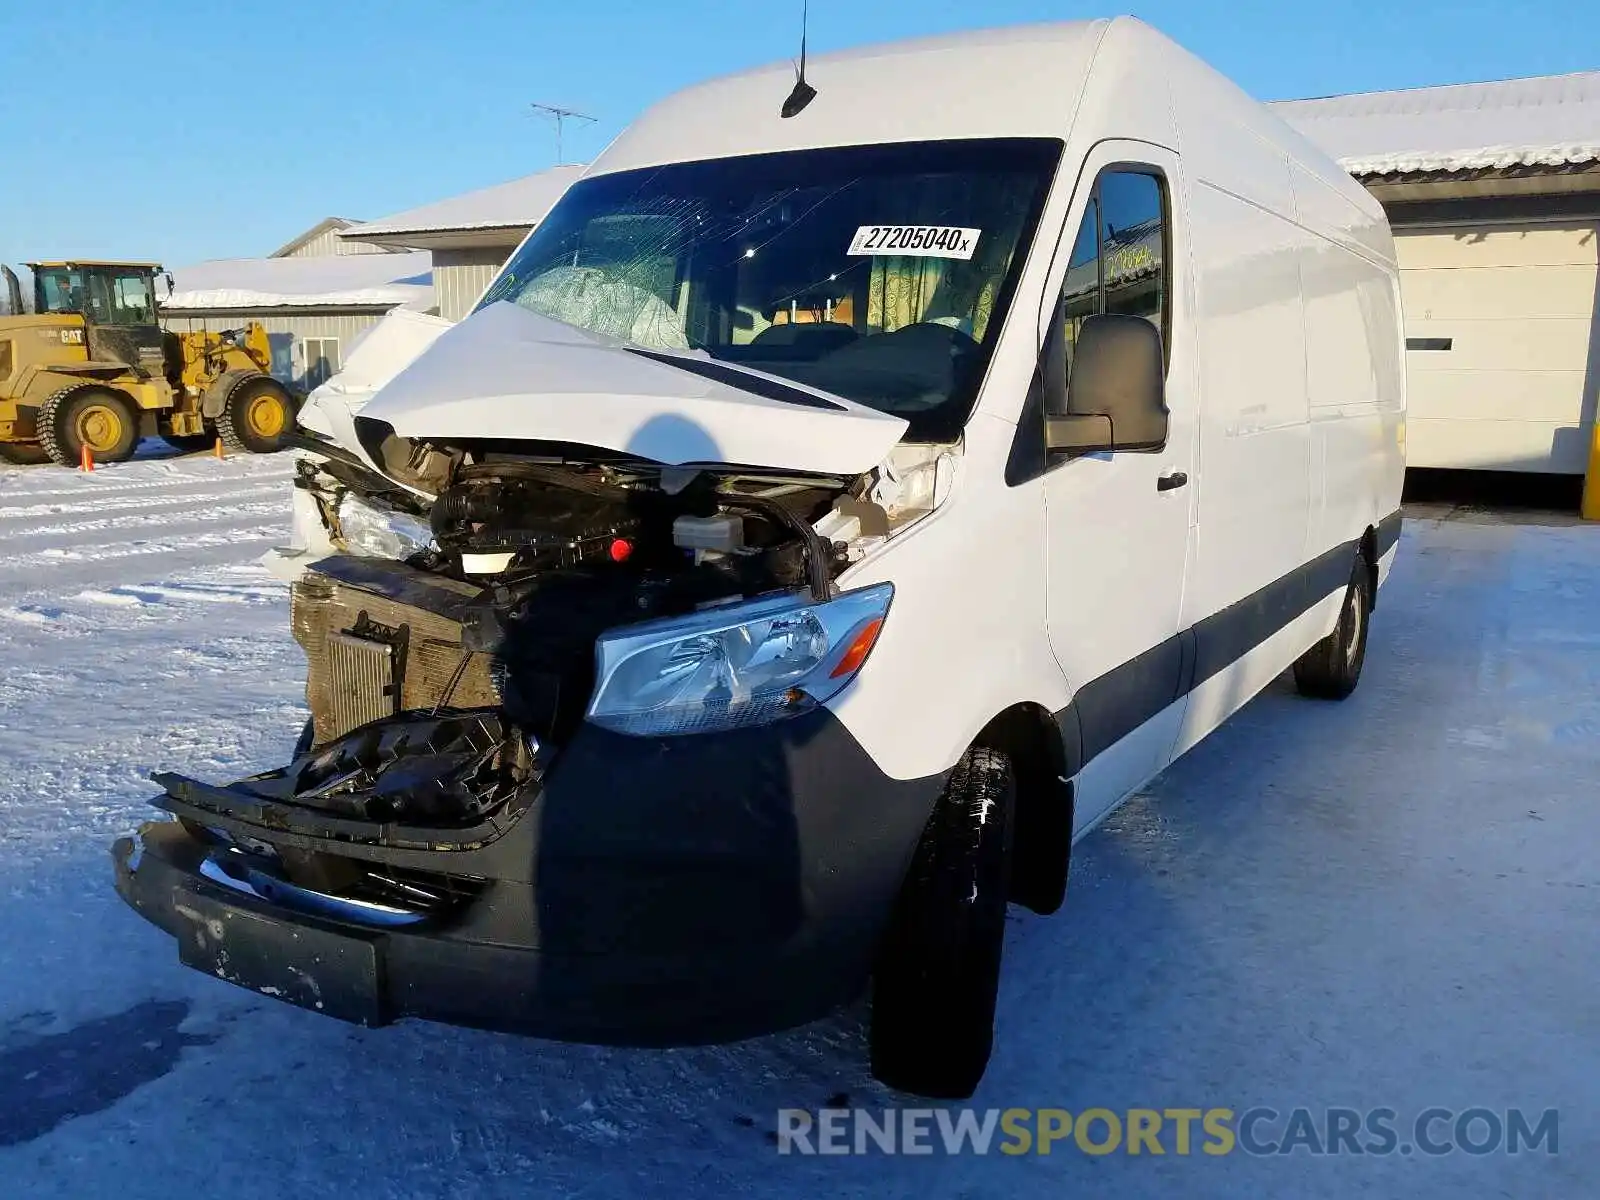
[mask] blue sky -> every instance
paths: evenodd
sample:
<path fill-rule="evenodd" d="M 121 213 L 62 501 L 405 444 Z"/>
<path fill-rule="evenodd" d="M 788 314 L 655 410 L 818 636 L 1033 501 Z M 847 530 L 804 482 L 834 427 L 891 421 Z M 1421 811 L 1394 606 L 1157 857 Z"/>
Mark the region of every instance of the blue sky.
<path fill-rule="evenodd" d="M 797 45 L 799 1 L 689 0 L 549 2 L 545 0 L 285 0 L 249 7 L 210 0 L 82 0 L 57 4 L 17 1 L 0 16 L 0 262 L 66 255 L 157 258 L 175 266 L 207 258 L 264 255 L 325 215 L 371 218 L 534 171 L 554 162 L 554 132 L 529 112 L 528 101 L 555 102 L 594 113 L 600 121 L 570 133 L 568 159 L 588 158 L 651 101 L 701 78 L 794 55 Z M 1514 6 L 1482 0 L 1147 0 L 1136 13 L 1216 65 L 1261 99 L 1274 99 L 1594 69 L 1600 43 L 1600 6 L 1578 0 L 1525 0 Z M 1117 10 L 1073 0 L 811 0 L 811 45 L 817 50 L 976 26 L 1103 15 Z"/>

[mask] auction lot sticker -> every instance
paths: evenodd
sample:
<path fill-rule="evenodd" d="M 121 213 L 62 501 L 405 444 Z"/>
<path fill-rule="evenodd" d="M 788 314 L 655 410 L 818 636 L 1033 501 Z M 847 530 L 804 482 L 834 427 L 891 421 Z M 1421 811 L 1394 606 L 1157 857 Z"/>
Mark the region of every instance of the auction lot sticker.
<path fill-rule="evenodd" d="M 851 255 L 903 255 L 968 260 L 972 257 L 982 230 L 975 228 L 920 225 L 865 225 L 858 228 L 851 242 L 847 253 Z"/>

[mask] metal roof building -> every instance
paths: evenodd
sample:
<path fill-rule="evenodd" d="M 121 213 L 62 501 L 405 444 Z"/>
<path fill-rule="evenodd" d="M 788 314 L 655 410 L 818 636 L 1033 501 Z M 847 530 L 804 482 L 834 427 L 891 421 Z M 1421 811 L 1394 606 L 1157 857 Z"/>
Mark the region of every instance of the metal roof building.
<path fill-rule="evenodd" d="M 1354 176 L 1372 176 L 1574 168 L 1576 173 L 1592 172 L 1600 155 L 1600 75 L 1599 71 L 1561 75 L 1280 102 L 1272 107 L 1339 160 Z"/>
<path fill-rule="evenodd" d="M 337 372 L 352 342 L 396 306 L 428 311 L 433 305 L 430 256 L 425 252 L 395 252 L 386 247 L 340 242 L 336 235 L 355 222 L 329 217 L 266 258 L 215 260 L 173 270 L 173 291 L 161 300 L 167 326 L 179 331 L 232 328 L 254 321 L 265 327 L 273 351 L 272 373 L 283 381 L 308 390 Z"/>
<path fill-rule="evenodd" d="M 337 236 L 347 244 L 427 250 L 432 253 L 434 298 L 439 314 L 453 321 L 464 317 L 511 253 L 586 168 L 582 165 L 561 165 L 525 177 L 408 210 L 383 219 L 343 229 Z"/>
<path fill-rule="evenodd" d="M 312 257 L 358 253 L 389 253 L 388 248 L 360 242 L 345 242 L 338 236 L 342 231 L 360 223 L 348 218 L 328 217 L 303 232 L 268 256 L 269 258 Z"/>

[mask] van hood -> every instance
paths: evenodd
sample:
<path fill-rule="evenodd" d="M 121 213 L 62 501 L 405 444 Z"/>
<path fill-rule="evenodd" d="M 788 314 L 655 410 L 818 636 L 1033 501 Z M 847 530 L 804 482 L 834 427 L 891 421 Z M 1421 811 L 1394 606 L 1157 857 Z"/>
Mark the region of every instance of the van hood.
<path fill-rule="evenodd" d="M 861 475 L 881 463 L 903 436 L 909 422 L 840 397 L 767 374 L 735 367 L 692 351 L 657 351 L 609 339 L 502 301 L 479 311 L 440 336 L 429 349 L 378 391 L 361 413 L 361 420 L 382 421 L 403 438 L 432 441 L 492 439 L 558 442 L 593 446 L 670 465 L 724 464 L 839 475 Z"/>
<path fill-rule="evenodd" d="M 329 438 L 358 455 L 365 454 L 353 430 L 353 419 L 377 392 L 419 356 L 453 323 L 443 318 L 402 308 L 393 310 L 363 334 L 348 351 L 341 370 L 311 392 L 297 414 L 297 421 L 302 427 Z"/>

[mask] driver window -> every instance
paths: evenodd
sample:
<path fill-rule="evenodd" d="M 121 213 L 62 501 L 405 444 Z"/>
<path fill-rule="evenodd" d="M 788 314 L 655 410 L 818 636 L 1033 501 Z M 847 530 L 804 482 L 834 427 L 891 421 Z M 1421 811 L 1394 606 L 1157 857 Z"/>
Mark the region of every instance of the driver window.
<path fill-rule="evenodd" d="M 1164 181 L 1155 173 L 1128 168 L 1104 170 L 1097 181 L 1075 241 L 1061 295 L 1061 316 L 1065 323 L 1065 342 L 1069 372 L 1073 345 L 1084 320 L 1091 315 L 1110 313 L 1144 316 L 1165 333 L 1169 327 L 1170 303 L 1166 256 L 1170 222 Z"/>
<path fill-rule="evenodd" d="M 1165 332 L 1166 296 L 1165 248 L 1167 243 L 1164 192 L 1160 179 L 1151 174 L 1115 170 L 1102 176 L 1100 183 L 1101 248 L 1104 312 L 1143 316 Z"/>

